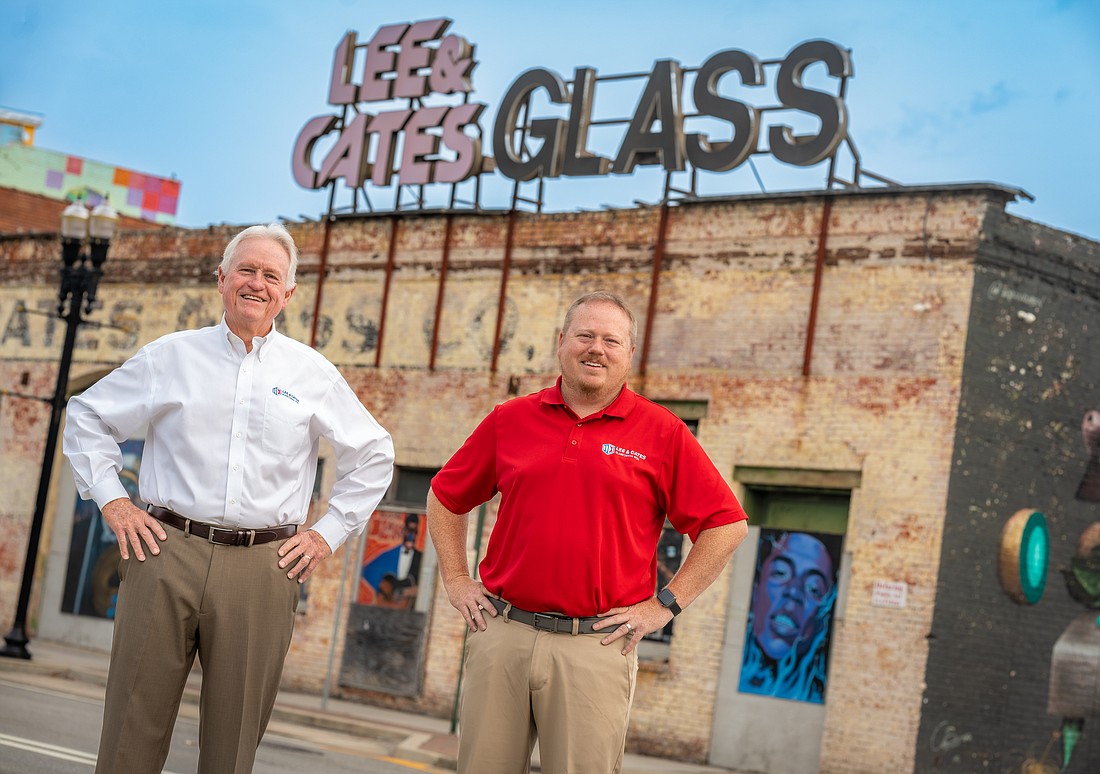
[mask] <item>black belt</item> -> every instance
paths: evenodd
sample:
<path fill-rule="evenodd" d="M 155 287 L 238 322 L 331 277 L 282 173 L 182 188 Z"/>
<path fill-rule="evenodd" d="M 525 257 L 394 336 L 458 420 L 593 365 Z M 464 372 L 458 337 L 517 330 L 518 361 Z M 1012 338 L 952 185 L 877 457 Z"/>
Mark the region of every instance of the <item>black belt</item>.
<path fill-rule="evenodd" d="M 605 620 L 600 617 L 588 617 L 574 618 L 554 613 L 535 613 L 519 609 L 504 601 L 490 596 L 490 601 L 500 614 L 504 614 L 505 620 L 520 622 L 538 630 L 558 633 L 579 634 L 586 634 L 599 633 L 593 629 L 593 624 Z"/>
<path fill-rule="evenodd" d="M 152 516 L 163 523 L 216 544 L 236 546 L 252 546 L 290 537 L 297 533 L 297 525 L 290 525 L 282 527 L 251 530 L 225 528 L 202 522 L 192 521 L 168 509 L 150 504 L 147 509 Z"/>

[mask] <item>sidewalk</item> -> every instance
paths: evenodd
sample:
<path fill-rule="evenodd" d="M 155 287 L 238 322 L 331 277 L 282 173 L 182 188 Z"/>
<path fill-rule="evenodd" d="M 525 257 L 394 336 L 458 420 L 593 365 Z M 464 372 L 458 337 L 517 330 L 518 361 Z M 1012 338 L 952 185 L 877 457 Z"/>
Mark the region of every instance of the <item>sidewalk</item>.
<path fill-rule="evenodd" d="M 321 696 L 281 690 L 272 717 L 272 726 L 321 730 L 360 737 L 389 749 L 391 756 L 441 769 L 456 769 L 457 737 L 449 733 L 450 725 L 448 720 L 381 708 L 350 701 L 330 698 L 323 704 Z M 67 684 L 74 693 L 85 693 L 90 686 L 98 691 L 105 685 L 108 666 L 108 654 L 49 641 L 35 640 L 28 645 L 32 660 L 0 658 L 0 679 L 29 682 L 46 679 L 63 686 Z M 626 754 L 623 774 L 730 774 L 729 770 L 638 755 Z M 184 703 L 197 706 L 200 680 L 198 673 L 193 671 L 185 692 Z M 537 750 L 533 770 L 537 770 Z"/>

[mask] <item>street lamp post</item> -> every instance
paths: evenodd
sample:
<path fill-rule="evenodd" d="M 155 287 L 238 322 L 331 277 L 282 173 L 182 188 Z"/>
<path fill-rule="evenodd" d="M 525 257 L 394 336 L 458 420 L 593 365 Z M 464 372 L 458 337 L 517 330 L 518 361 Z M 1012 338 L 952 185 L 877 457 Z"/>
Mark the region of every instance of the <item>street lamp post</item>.
<path fill-rule="evenodd" d="M 61 417 L 65 407 L 69 374 L 78 328 L 96 306 L 96 293 L 111 240 L 117 228 L 118 214 L 104 201 L 90 212 L 79 200 L 67 207 L 62 215 L 61 239 L 62 247 L 58 316 L 66 322 L 66 331 L 53 399 L 50 421 L 38 487 L 36 503 L 29 534 L 18 603 L 12 628 L 4 637 L 6 643 L 0 650 L 0 656 L 15 658 L 30 659 L 26 622 L 59 431 Z M 88 251 L 82 250 L 87 239 Z"/>

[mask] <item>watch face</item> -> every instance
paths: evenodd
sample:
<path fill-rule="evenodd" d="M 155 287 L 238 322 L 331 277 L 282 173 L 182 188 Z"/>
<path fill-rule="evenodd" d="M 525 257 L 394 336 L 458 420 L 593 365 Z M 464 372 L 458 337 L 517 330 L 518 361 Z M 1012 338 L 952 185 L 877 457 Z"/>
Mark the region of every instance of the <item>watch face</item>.
<path fill-rule="evenodd" d="M 657 595 L 657 599 L 663 606 L 668 607 L 676 603 L 676 596 L 667 588 L 663 588 Z"/>

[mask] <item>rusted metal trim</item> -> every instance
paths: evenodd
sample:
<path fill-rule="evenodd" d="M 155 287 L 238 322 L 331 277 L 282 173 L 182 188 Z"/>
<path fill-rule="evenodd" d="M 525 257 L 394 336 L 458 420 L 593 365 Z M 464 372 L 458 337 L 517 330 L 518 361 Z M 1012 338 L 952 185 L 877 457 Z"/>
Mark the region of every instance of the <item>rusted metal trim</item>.
<path fill-rule="evenodd" d="M 445 229 L 438 289 L 434 316 L 433 329 L 428 367 L 430 371 L 435 369 L 436 356 L 438 347 L 439 333 L 445 286 L 449 263 L 449 258 L 453 225 L 453 214 L 448 213 L 445 218 Z"/>
<path fill-rule="evenodd" d="M 390 216 L 391 224 L 391 233 L 385 274 L 376 346 L 375 368 L 379 367 L 381 362 L 386 319 L 391 283 L 394 271 L 396 247 L 400 220 L 396 213 Z"/>
<path fill-rule="evenodd" d="M 505 248 L 501 270 L 501 280 L 499 296 L 497 317 L 493 342 L 493 350 L 490 371 L 495 374 L 498 366 L 505 307 L 507 286 L 513 249 L 516 214 L 514 205 L 508 214 Z"/>
<path fill-rule="evenodd" d="M 315 348 L 320 317 L 323 291 L 327 270 L 327 263 L 330 240 L 332 216 L 327 213 L 324 218 L 324 230 L 318 270 L 318 275 L 310 337 L 310 347 Z"/>
<path fill-rule="evenodd" d="M 666 244 L 670 207 L 667 200 L 661 205 L 657 236 L 654 253 L 649 299 L 644 331 L 642 354 L 639 365 L 639 374 L 644 378 L 647 371 L 651 337 L 657 306 L 660 273 L 662 268 L 663 258 Z"/>
<path fill-rule="evenodd" d="M 831 213 L 832 197 L 824 197 L 814 274 L 812 294 L 807 329 L 802 373 L 803 377 L 809 377 L 811 372 L 811 366 L 821 285 L 826 253 L 828 234 L 828 226 Z"/>

